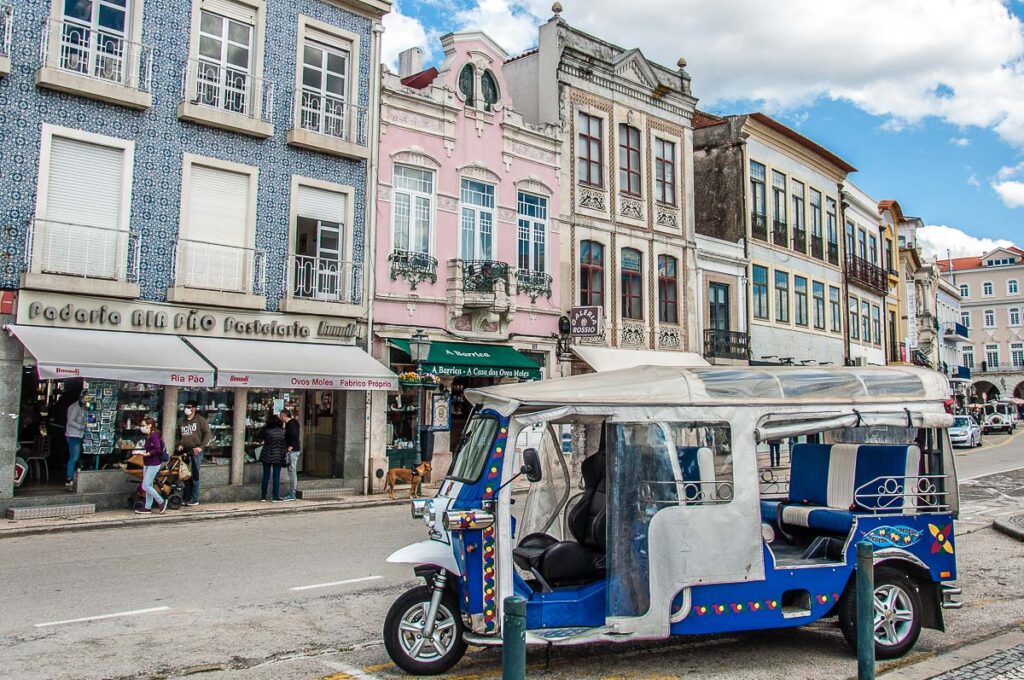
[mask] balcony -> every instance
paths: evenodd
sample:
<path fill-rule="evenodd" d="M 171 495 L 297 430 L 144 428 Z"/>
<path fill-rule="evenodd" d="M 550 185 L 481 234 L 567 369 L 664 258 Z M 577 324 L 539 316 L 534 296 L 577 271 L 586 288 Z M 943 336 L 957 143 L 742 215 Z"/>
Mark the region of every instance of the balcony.
<path fill-rule="evenodd" d="M 123 34 L 61 19 L 48 19 L 43 24 L 40 47 L 41 51 L 41 63 L 36 75 L 36 82 L 39 86 L 139 109 L 149 109 L 152 105 L 152 47 L 128 40 Z M 9 15 L 6 29 L 10 30 Z"/>
<path fill-rule="evenodd" d="M 971 369 L 965 366 L 956 366 L 952 367 L 951 378 L 955 380 L 970 381 L 972 376 Z"/>
<path fill-rule="evenodd" d="M 9 74 L 11 66 L 11 41 L 13 30 L 13 6 L 5 2 L 0 2 L 0 76 Z"/>
<path fill-rule="evenodd" d="M 425 253 L 400 249 L 396 249 L 389 255 L 390 277 L 392 281 L 402 278 L 408 282 L 412 290 L 416 289 L 419 284 L 426 280 L 435 285 L 437 278 L 437 269 L 438 263 L 435 258 Z"/>
<path fill-rule="evenodd" d="M 829 263 L 833 265 L 838 266 L 839 262 L 839 248 L 837 243 L 833 242 L 829 242 L 827 246 L 827 259 Z"/>
<path fill-rule="evenodd" d="M 137 232 L 62 222 L 34 219 L 28 228 L 25 251 L 23 287 L 67 292 L 101 294 L 115 297 L 134 298 L 139 296 L 140 252 L 141 238 Z"/>
<path fill-rule="evenodd" d="M 447 291 L 449 330 L 492 336 L 496 334 L 505 335 L 516 311 L 516 273 L 507 263 L 490 260 L 464 260 L 453 258 L 448 261 Z"/>
<path fill-rule="evenodd" d="M 786 222 L 777 220 L 773 220 L 772 237 L 772 241 L 775 245 L 784 247 L 787 246 L 788 240 L 788 226 Z"/>
<path fill-rule="evenodd" d="M 749 335 L 745 333 L 715 329 L 704 329 L 704 356 L 708 359 L 724 359 L 740 361 L 750 361 L 750 350 Z"/>
<path fill-rule="evenodd" d="M 518 294 L 525 294 L 530 297 L 531 302 L 535 303 L 538 298 L 542 296 L 550 300 L 552 293 L 552 276 L 544 272 L 525 269 L 518 269 L 516 278 L 517 282 L 516 289 Z"/>
<path fill-rule="evenodd" d="M 767 217 L 766 215 L 753 212 L 751 216 L 752 237 L 764 241 L 768 241 L 767 222 Z"/>
<path fill-rule="evenodd" d="M 497 286 L 503 283 L 506 291 L 508 290 L 510 281 L 508 264 L 503 262 L 490 260 L 463 260 L 462 264 L 463 278 L 463 290 L 468 293 L 494 293 Z"/>
<path fill-rule="evenodd" d="M 283 311 L 302 311 L 315 312 L 314 306 L 326 309 L 320 305 L 309 305 L 304 302 L 360 305 L 362 298 L 363 276 L 363 266 L 359 263 L 341 261 L 337 259 L 298 255 L 292 255 L 288 259 L 284 274 L 285 278 L 284 285 L 290 302 Z"/>
<path fill-rule="evenodd" d="M 811 256 L 820 260 L 824 260 L 824 243 L 821 236 L 811 236 Z"/>
<path fill-rule="evenodd" d="M 807 238 L 805 230 L 798 229 L 794 229 L 793 236 L 793 249 L 801 253 L 806 253 L 807 249 Z"/>
<path fill-rule="evenodd" d="M 177 242 L 174 255 L 175 269 L 175 286 L 167 292 L 167 301 L 194 304 L 206 304 L 261 309 L 265 307 L 267 254 L 265 250 L 182 239 Z"/>
<path fill-rule="evenodd" d="M 183 75 L 182 100 L 177 109 L 179 119 L 262 138 L 273 136 L 272 116 L 274 100 L 274 88 L 272 83 L 256 77 L 247 71 L 230 66 L 199 60 L 189 60 Z"/>
<path fill-rule="evenodd" d="M 846 263 L 846 273 L 849 280 L 856 284 L 884 295 L 888 290 L 888 275 L 886 271 L 866 260 L 856 256 L 848 256 Z"/>
<path fill-rule="evenodd" d="M 955 323 L 947 323 L 943 330 L 943 334 L 946 339 L 956 341 L 969 341 L 969 329 L 963 324 L 953 322 Z"/>
<path fill-rule="evenodd" d="M 349 103 L 340 98 L 318 91 L 300 90 L 296 94 L 287 136 L 288 143 L 294 146 L 357 160 L 369 158 L 368 133 L 368 120 L 366 108 Z"/>

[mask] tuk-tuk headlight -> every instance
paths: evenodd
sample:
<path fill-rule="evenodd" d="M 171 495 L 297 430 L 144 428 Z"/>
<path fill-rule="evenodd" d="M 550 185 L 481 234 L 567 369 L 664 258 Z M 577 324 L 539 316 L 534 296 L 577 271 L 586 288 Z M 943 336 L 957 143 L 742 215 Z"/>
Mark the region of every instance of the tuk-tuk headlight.
<path fill-rule="evenodd" d="M 493 513 L 486 510 L 479 509 L 475 510 L 446 511 L 443 515 L 442 526 L 448 531 L 455 531 L 478 530 L 489 527 L 494 524 L 495 517 Z"/>
<path fill-rule="evenodd" d="M 411 506 L 412 519 L 421 519 L 429 510 L 432 499 L 413 499 Z"/>

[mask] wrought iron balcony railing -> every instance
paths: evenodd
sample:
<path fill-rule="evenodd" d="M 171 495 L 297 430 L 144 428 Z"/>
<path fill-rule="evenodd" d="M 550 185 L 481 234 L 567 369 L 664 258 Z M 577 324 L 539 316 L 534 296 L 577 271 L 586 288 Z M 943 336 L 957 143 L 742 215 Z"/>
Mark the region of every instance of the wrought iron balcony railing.
<path fill-rule="evenodd" d="M 824 243 L 822 237 L 811 235 L 811 256 L 820 260 L 824 260 Z"/>
<path fill-rule="evenodd" d="M 177 242 L 175 249 L 176 275 L 175 279 L 176 285 L 191 288 L 261 295 L 266 293 L 266 274 L 267 252 L 263 250 L 182 239 Z"/>
<path fill-rule="evenodd" d="M 749 360 L 750 356 L 749 334 L 734 331 L 715 329 L 704 329 L 704 354 L 706 358 L 721 358 L 741 360 Z"/>
<path fill-rule="evenodd" d="M 529 296 L 532 302 L 536 302 L 537 298 L 543 296 L 550 300 L 552 293 L 552 276 L 544 272 L 525 269 L 518 269 L 517 274 L 517 293 L 522 293 Z"/>
<path fill-rule="evenodd" d="M 431 284 L 436 283 L 438 262 L 435 258 L 425 253 L 400 249 L 396 249 L 389 255 L 390 277 L 393 281 L 403 277 L 410 285 L 414 291 L 421 282 L 429 280 Z"/>
<path fill-rule="evenodd" d="M 303 89 L 296 92 L 296 99 L 291 127 L 335 138 L 360 146 L 366 146 L 368 121 L 366 108 L 346 102 L 344 99 L 319 91 Z"/>
<path fill-rule="evenodd" d="M 802 253 L 806 253 L 807 247 L 807 235 L 805 230 L 799 229 L 794 229 L 793 236 L 793 249 Z"/>
<path fill-rule="evenodd" d="M 944 336 L 948 338 L 961 339 L 965 341 L 969 340 L 969 329 L 963 323 L 952 322 L 954 323 L 946 323 L 944 330 Z"/>
<path fill-rule="evenodd" d="M 362 264 L 340 261 L 336 259 L 301 255 L 291 255 L 284 275 L 291 276 L 290 285 L 286 280 L 286 289 L 292 298 L 332 302 L 357 304 L 361 302 L 362 275 Z"/>
<path fill-rule="evenodd" d="M 752 237 L 766 242 L 768 238 L 767 223 L 767 216 L 763 214 L 757 213 L 756 211 L 751 214 Z"/>
<path fill-rule="evenodd" d="M 25 271 L 30 273 L 57 274 L 82 278 L 139 283 L 141 235 L 136 232 L 55 221 L 32 219 L 27 234 L 24 258 Z"/>
<path fill-rule="evenodd" d="M 775 245 L 786 247 L 788 240 L 788 226 L 786 222 L 777 220 L 773 220 L 772 236 L 772 240 Z"/>
<path fill-rule="evenodd" d="M 66 20 L 50 18 L 44 22 L 41 38 L 41 58 L 43 66 L 54 68 L 148 93 L 151 92 L 153 47 L 127 40 L 123 34 Z M 0 38 L 3 34 L 4 24 L 0 22 Z M 5 23 L 9 33 L 10 19 Z"/>
<path fill-rule="evenodd" d="M 885 270 L 870 262 L 857 256 L 848 256 L 846 263 L 846 271 L 848 279 L 858 284 L 881 293 L 886 293 L 888 289 L 888 276 Z"/>
<path fill-rule="evenodd" d="M 0 2 L 0 56 L 6 57 L 10 57 L 11 53 L 11 39 L 13 31 L 13 6 L 6 2 Z"/>
<path fill-rule="evenodd" d="M 497 281 L 504 281 L 507 290 L 509 282 L 509 265 L 503 262 L 490 260 L 462 260 L 463 272 L 463 292 L 482 293 L 493 293 Z"/>
<path fill-rule="evenodd" d="M 183 97 L 186 102 L 206 107 L 219 109 L 269 123 L 272 122 L 274 95 L 273 83 L 254 76 L 247 71 L 230 66 L 203 60 L 189 60 L 183 78 Z"/>

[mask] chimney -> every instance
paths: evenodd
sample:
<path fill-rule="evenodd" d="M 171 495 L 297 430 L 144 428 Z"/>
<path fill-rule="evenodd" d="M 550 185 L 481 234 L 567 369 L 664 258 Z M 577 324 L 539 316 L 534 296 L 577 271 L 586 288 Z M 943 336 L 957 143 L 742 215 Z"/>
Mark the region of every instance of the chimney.
<path fill-rule="evenodd" d="M 403 78 L 423 71 L 423 51 L 418 47 L 414 47 L 403 51 L 399 54 L 399 76 Z"/>

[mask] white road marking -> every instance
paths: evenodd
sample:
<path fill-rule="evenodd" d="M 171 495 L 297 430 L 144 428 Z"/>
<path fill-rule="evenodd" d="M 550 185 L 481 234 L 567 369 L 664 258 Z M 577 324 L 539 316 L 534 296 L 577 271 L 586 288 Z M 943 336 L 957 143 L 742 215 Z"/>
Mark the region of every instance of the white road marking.
<path fill-rule="evenodd" d="M 338 662 L 328 661 L 325 665 L 339 672 L 335 677 L 339 680 L 348 680 L 349 678 L 353 680 L 378 680 L 380 676 L 366 672 L 356 667 L 346 664 Z"/>
<path fill-rule="evenodd" d="M 61 625 L 101 620 L 119 617 L 135 616 L 150 613 L 166 611 L 171 608 L 167 606 L 151 608 L 115 613 L 100 615 L 75 619 L 33 624 L 35 628 L 40 628 Z"/>
<path fill-rule="evenodd" d="M 384 576 L 378 575 L 368 576 L 332 582 L 293 587 L 288 590 L 292 591 L 302 591 L 348 584 L 382 579 Z"/>

